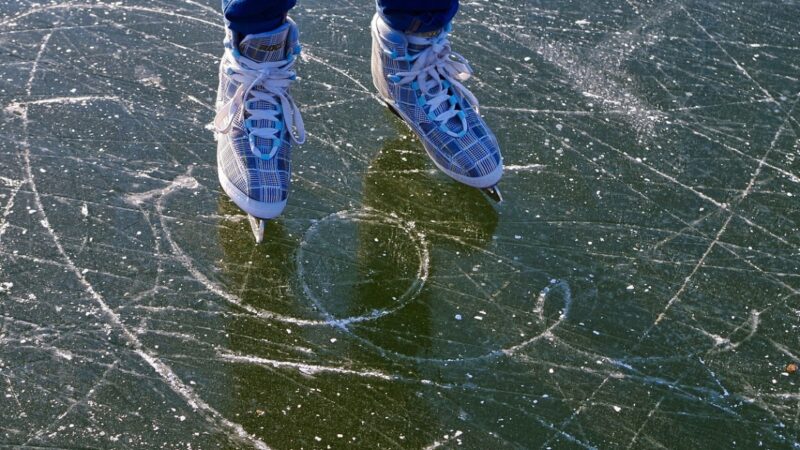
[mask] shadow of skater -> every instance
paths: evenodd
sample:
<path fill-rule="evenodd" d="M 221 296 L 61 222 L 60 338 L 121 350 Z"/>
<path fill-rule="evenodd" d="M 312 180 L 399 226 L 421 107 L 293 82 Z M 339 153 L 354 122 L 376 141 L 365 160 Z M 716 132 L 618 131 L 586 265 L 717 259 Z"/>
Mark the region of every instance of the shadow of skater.
<path fill-rule="evenodd" d="M 249 224 L 238 208 L 224 196 L 219 197 L 219 215 L 233 217 L 242 220 L 226 221 L 218 226 L 219 242 L 223 252 L 223 258 L 217 266 L 225 280 L 225 285 L 241 298 L 244 303 L 264 311 L 293 316 L 297 315 L 297 302 L 292 292 L 291 285 L 296 272 L 293 255 L 297 246 L 296 240 L 289 237 L 280 219 L 268 221 L 266 226 L 264 242 L 258 246 L 254 244 Z"/>
<path fill-rule="evenodd" d="M 356 369 L 360 367 L 402 375 L 407 381 L 393 381 L 335 373 L 306 376 L 302 371 L 255 363 L 231 363 L 222 370 L 229 388 L 224 410 L 247 429 L 279 447 L 313 446 L 308 437 L 350 430 L 348 445 L 357 448 L 375 448 L 375 443 L 400 444 L 390 436 L 405 436 L 402 445 L 420 449 L 441 434 L 443 427 L 439 405 L 425 395 L 422 379 L 435 379 L 438 366 L 394 358 L 391 353 L 422 359 L 437 356 L 437 333 L 443 323 L 430 308 L 437 300 L 426 287 L 409 299 L 405 306 L 396 310 L 398 299 L 416 280 L 420 263 L 420 246 L 400 224 L 414 224 L 413 232 L 425 234 L 431 256 L 426 267 L 435 276 L 437 258 L 448 258 L 457 251 L 469 252 L 470 245 L 480 247 L 489 242 L 499 219 L 490 202 L 477 190 L 456 183 L 433 171 L 419 142 L 397 138 L 386 141 L 365 175 L 363 198 L 364 215 L 355 214 L 315 224 L 316 232 L 303 236 L 307 265 L 304 269 L 306 280 L 299 280 L 296 254 L 299 237 L 290 237 L 279 220 L 269 221 L 262 246 L 253 245 L 246 220 L 224 222 L 218 229 L 223 256 L 218 266 L 226 288 L 252 307 L 286 316 L 311 318 L 315 316 L 298 285 L 308 281 L 322 304 L 322 315 L 334 318 L 369 316 L 372 311 L 393 310 L 379 319 L 349 325 L 346 330 L 330 327 L 297 327 L 277 322 L 271 323 L 239 316 L 227 320 L 228 347 L 219 351 L 268 360 Z M 364 403 L 372 404 L 378 394 L 387 409 L 375 415 L 364 410 Z M 222 197 L 219 206 L 221 215 L 240 215 L 234 205 Z M 388 350 L 384 358 L 377 349 Z M 376 436 L 375 430 L 386 430 Z"/>
<path fill-rule="evenodd" d="M 429 275 L 435 278 L 438 258 L 453 257 L 455 252 L 470 253 L 470 247 L 483 247 L 490 241 L 498 222 L 498 216 L 491 202 L 478 190 L 453 181 L 436 170 L 418 140 L 404 126 L 387 111 L 386 115 L 391 117 L 398 129 L 397 137 L 385 140 L 382 148 L 369 167 L 364 182 L 363 207 L 414 225 L 414 231 L 424 235 L 430 250 Z M 417 265 L 417 247 L 392 243 L 409 241 L 399 228 L 378 222 L 363 221 L 358 223 L 357 266 L 370 273 L 364 275 L 349 304 L 349 316 L 363 314 L 367 311 L 391 307 L 401 289 L 399 285 L 408 286 L 412 280 L 405 279 L 392 268 L 411 260 Z M 432 317 L 431 305 L 437 301 L 427 288 L 405 307 L 374 322 L 365 322 L 354 327 L 357 333 L 380 347 L 402 354 L 421 358 L 436 357 L 433 345 L 437 334 L 436 317 Z"/>

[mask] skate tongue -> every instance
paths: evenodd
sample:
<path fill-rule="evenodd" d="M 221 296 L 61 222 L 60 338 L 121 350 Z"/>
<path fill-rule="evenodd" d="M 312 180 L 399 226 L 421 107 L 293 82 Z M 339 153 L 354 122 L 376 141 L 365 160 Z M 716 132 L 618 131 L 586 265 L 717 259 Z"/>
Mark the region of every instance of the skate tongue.
<path fill-rule="evenodd" d="M 424 50 L 429 47 L 430 47 L 432 39 L 440 35 L 444 30 L 443 28 L 434 31 L 422 33 L 414 33 L 406 35 L 408 43 L 407 52 L 412 55 Z"/>
<path fill-rule="evenodd" d="M 239 52 L 245 57 L 257 63 L 284 61 L 287 57 L 287 50 L 291 52 L 291 46 L 287 43 L 291 28 L 291 24 L 289 21 L 273 31 L 245 36 L 238 45 Z M 253 135 L 254 144 L 262 154 L 269 154 L 275 140 L 268 138 Z M 254 96 L 250 95 L 246 100 L 251 103 L 251 108 L 255 110 L 278 110 L 277 106 L 265 101 L 252 102 Z M 275 121 L 261 119 L 252 124 L 257 128 L 272 128 L 279 125 Z M 264 86 L 254 86 L 255 91 L 265 91 Z"/>
<path fill-rule="evenodd" d="M 269 32 L 264 33 L 247 35 L 242 40 L 239 45 L 239 50 L 241 54 L 249 59 L 258 63 L 279 61 L 285 59 L 287 55 L 287 40 L 290 29 L 290 23 L 288 22 L 277 29 Z"/>
<path fill-rule="evenodd" d="M 414 55 L 431 47 L 436 39 L 450 31 L 450 26 L 449 24 L 443 28 L 434 31 L 422 33 L 412 33 L 406 34 L 407 44 L 407 54 Z M 424 90 L 429 98 L 436 96 L 445 91 L 449 95 L 456 94 L 456 98 L 461 96 L 442 84 L 443 80 L 437 85 L 428 87 Z M 443 125 L 453 132 L 457 133 L 462 131 L 463 127 L 462 121 L 456 115 L 446 121 Z M 451 104 L 446 101 L 438 106 L 432 113 L 437 116 L 447 111 L 451 108 Z M 433 82 L 429 78 L 426 82 Z M 460 105 L 455 108 L 461 110 Z"/>

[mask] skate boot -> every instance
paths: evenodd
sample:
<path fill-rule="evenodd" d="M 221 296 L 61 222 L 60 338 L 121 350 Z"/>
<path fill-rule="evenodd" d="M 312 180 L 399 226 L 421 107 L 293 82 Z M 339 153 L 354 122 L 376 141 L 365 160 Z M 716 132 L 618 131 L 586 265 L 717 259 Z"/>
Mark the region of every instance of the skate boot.
<path fill-rule="evenodd" d="M 448 37 L 450 25 L 434 33 L 408 34 L 391 29 L 377 13 L 372 20 L 372 75 L 375 86 L 389 107 L 416 133 L 434 164 L 447 175 L 464 184 L 484 190 L 494 200 L 501 202 L 502 196 L 496 186 L 502 176 L 503 164 L 497 140 L 478 113 L 478 101 L 462 83 L 472 75 L 471 68 L 462 56 L 452 52 Z"/>
<path fill-rule="evenodd" d="M 290 185 L 292 144 L 302 144 L 306 138 L 301 114 L 289 93 L 289 86 L 295 78 L 294 65 L 300 52 L 298 28 L 294 22 L 288 19 L 286 23 L 274 31 L 241 37 L 228 30 L 225 42 L 225 53 L 220 64 L 220 82 L 216 105 L 217 113 L 214 123 L 218 144 L 217 155 L 219 180 L 224 191 L 238 207 L 247 213 L 257 242 L 262 242 L 266 220 L 279 216 L 286 206 Z"/>

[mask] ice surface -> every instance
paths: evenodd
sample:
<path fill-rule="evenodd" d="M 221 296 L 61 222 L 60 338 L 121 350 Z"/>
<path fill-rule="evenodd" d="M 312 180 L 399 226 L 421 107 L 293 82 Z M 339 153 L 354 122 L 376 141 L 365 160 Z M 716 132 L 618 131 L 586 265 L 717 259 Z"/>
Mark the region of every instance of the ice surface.
<path fill-rule="evenodd" d="M 407 129 L 375 99 L 368 71 L 370 1 L 302 1 L 294 16 L 301 27 L 306 52 L 295 91 L 311 138 L 295 155 L 295 183 L 285 217 L 268 225 L 264 245 L 255 247 L 246 218 L 221 193 L 216 180 L 215 143 L 209 130 L 223 33 L 215 0 L 32 3 L 8 0 L 0 5 L 0 369 L 0 444 L 51 447 L 195 448 L 611 448 L 800 448 L 800 378 L 783 370 L 800 359 L 800 24 L 800 1 L 751 2 L 610 0 L 606 2 L 513 0 L 465 2 L 455 26 L 454 48 L 470 59 L 478 74 L 470 83 L 502 145 L 507 166 L 501 206 L 437 173 Z"/>

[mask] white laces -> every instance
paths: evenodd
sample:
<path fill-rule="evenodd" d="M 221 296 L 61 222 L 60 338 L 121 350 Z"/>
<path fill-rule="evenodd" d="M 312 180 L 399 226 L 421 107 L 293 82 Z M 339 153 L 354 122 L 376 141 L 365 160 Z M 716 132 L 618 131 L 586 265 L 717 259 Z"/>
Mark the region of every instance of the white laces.
<path fill-rule="evenodd" d="M 242 57 L 235 57 L 230 49 L 227 49 L 223 67 L 232 79 L 240 84 L 230 100 L 222 106 L 215 117 L 214 125 L 217 132 L 225 134 L 230 132 L 236 119 L 241 117 L 249 137 L 251 151 L 262 160 L 269 160 L 277 153 L 281 144 L 281 131 L 285 125 L 293 143 L 304 144 L 306 137 L 304 125 L 299 109 L 287 91 L 296 76 L 293 70 L 296 57 L 292 54 L 286 60 L 258 63 Z M 256 137 L 272 140 L 273 145 L 269 154 L 261 153 L 256 144 Z M 251 104 L 263 101 L 273 105 L 276 109 L 252 109 Z M 278 124 L 272 128 L 256 128 L 257 122 L 264 119 Z M 282 114 L 283 121 L 277 117 Z"/>
<path fill-rule="evenodd" d="M 461 83 L 470 78 L 473 72 L 467 60 L 458 53 L 452 52 L 450 43 L 447 38 L 447 30 L 443 30 L 439 35 L 431 38 L 412 36 L 407 37 L 409 43 L 428 47 L 420 52 L 412 55 L 399 56 L 393 51 L 387 51 L 393 59 L 414 62 L 409 70 L 398 72 L 388 78 L 393 82 L 402 85 L 411 83 L 412 88 L 420 91 L 419 106 L 429 105 L 428 115 L 431 120 L 439 123 L 441 130 L 454 137 L 462 137 L 468 132 L 468 125 L 464 111 L 456 108 L 459 101 L 457 94 L 463 95 L 473 108 L 478 109 L 479 105 L 477 98 Z M 462 127 L 460 132 L 454 132 L 444 125 L 454 117 L 459 117 Z M 438 115 L 433 114 L 443 102 L 450 102 L 449 108 Z M 453 95 L 449 89 L 453 88 Z"/>

